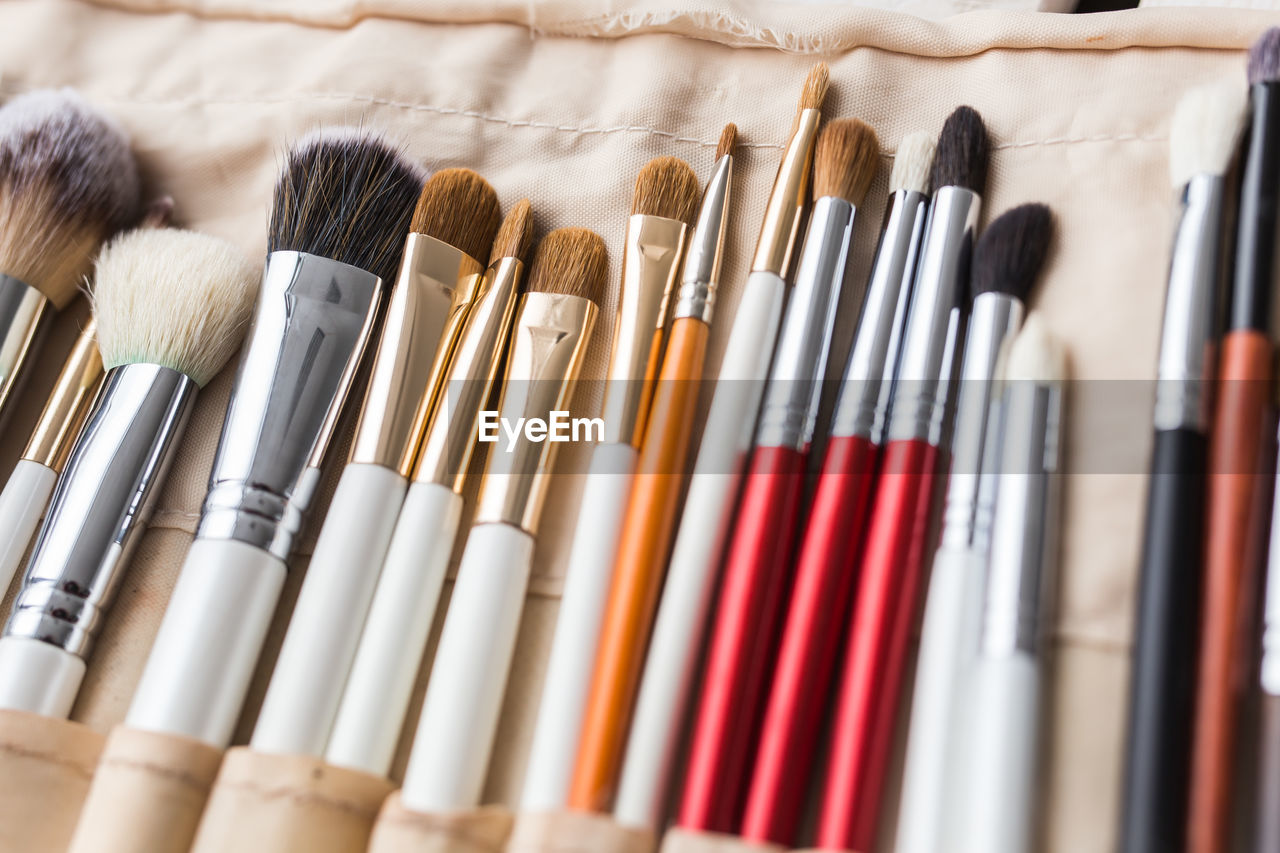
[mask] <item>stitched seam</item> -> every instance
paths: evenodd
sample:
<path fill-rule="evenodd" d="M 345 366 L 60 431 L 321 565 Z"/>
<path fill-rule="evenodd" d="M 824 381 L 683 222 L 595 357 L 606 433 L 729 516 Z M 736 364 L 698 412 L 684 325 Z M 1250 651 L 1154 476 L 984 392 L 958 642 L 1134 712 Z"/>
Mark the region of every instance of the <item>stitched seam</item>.
<path fill-rule="evenodd" d="M 502 849 L 500 843 L 496 846 L 492 844 L 488 833 L 477 831 L 465 825 L 460 826 L 433 819 L 428 815 L 421 815 L 416 813 L 391 811 L 380 815 L 378 823 L 393 826 L 398 826 L 413 834 L 430 838 L 438 838 L 442 836 L 453 842 L 462 844 L 481 853 L 485 851 L 497 851 Z"/>
<path fill-rule="evenodd" d="M 218 790 L 253 793 L 265 800 L 287 800 L 298 805 L 315 804 L 327 810 L 339 812 L 361 818 L 370 819 L 376 816 L 381 804 L 371 808 L 347 799 L 336 798 L 294 787 L 271 787 L 249 781 L 222 782 L 217 785 L 214 796 Z"/>
<path fill-rule="evenodd" d="M 86 767 L 73 760 L 62 758 L 52 752 L 32 749 L 13 742 L 0 742 L 0 753 L 11 755 L 17 758 L 37 761 L 47 764 L 64 767 L 72 770 L 80 777 L 86 779 L 92 779 L 94 766 Z"/>
<path fill-rule="evenodd" d="M 107 757 L 101 763 L 101 768 L 111 767 L 139 771 L 151 775 L 176 782 L 203 794 L 208 791 L 211 783 L 189 773 L 162 765 L 150 762 L 121 758 Z"/>

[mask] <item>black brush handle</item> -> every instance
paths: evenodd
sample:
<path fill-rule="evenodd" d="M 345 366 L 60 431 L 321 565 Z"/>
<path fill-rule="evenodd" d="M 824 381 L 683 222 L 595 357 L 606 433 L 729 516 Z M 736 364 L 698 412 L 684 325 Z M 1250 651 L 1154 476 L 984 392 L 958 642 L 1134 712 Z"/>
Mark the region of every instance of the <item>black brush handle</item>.
<path fill-rule="evenodd" d="M 1120 843 L 1120 853 L 1177 853 L 1184 849 L 1190 768 L 1204 524 L 1206 439 L 1203 434 L 1186 428 L 1156 432 L 1149 485 L 1132 662 L 1126 772 Z"/>

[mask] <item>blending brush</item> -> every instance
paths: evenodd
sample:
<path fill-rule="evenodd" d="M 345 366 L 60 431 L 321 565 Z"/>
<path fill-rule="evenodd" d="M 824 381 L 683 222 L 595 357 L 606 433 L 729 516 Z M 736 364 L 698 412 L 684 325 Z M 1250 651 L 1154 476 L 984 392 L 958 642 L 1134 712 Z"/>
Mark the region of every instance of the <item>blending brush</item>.
<path fill-rule="evenodd" d="M 437 172 L 426 181 L 415 208 L 396 284 L 392 289 L 348 463 L 344 468 L 310 561 L 251 740 L 255 751 L 323 756 L 378 577 L 408 485 L 419 443 L 444 387 L 445 373 L 470 305 L 476 297 L 499 221 L 497 194 L 481 176 L 464 168 Z"/>
<path fill-rule="evenodd" d="M 917 132 L 902 139 L 895 157 L 884 227 L 871 268 L 852 347 L 845 368 L 826 451 L 796 563 L 796 576 L 780 642 L 742 824 L 742 835 L 749 840 L 794 844 L 805 790 L 810 779 L 853 587 L 855 561 L 865 524 L 902 331 L 928 209 L 929 178 L 935 147 L 933 136 Z"/>
<path fill-rule="evenodd" d="M 498 231 L 489 265 L 453 350 L 437 352 L 437 361 L 448 358 L 441 399 L 431 420 L 378 579 L 325 751 L 327 762 L 384 776 L 389 773 L 427 641 L 462 516 L 464 484 L 474 450 L 480 414 L 490 397 L 509 335 L 526 258 L 532 243 L 533 219 L 528 200 L 523 200 L 511 209 Z"/>
<path fill-rule="evenodd" d="M 659 366 L 649 363 L 661 349 L 663 314 L 678 274 L 686 240 L 698 203 L 698 180 L 692 169 L 682 160 L 666 157 L 653 160 L 638 175 L 627 231 L 619 308 L 602 411 L 606 431 L 603 442 L 594 448 L 582 499 L 531 749 L 521 801 L 522 811 L 549 811 L 566 807 L 610 580 L 618 557 L 624 517 L 649 413 L 644 406 L 655 391 L 650 386 Z"/>
<path fill-rule="evenodd" d="M 98 257 L 93 301 L 105 378 L 71 451 L 0 643 L 0 706 L 56 717 L 68 716 L 85 673 L 85 662 L 130 557 L 147 525 L 159 487 L 169 470 L 199 390 L 219 372 L 243 337 L 256 289 L 251 266 L 235 248 L 221 240 L 184 230 L 136 230 L 113 240 Z"/>
<path fill-rule="evenodd" d="M 767 206 L 756 250 L 726 348 L 697 463 L 684 508 L 672 559 L 675 564 L 718 562 L 720 545 L 726 535 L 741 471 L 748 453 L 780 321 L 788 271 L 808 196 L 810 173 L 822 105 L 829 85 L 828 66 L 820 63 L 810 70 Z M 660 588 L 665 551 L 631 573 L 616 571 L 605 612 L 570 795 L 570 808 L 588 811 L 607 811 L 612 800 L 643 655 Z"/>
<path fill-rule="evenodd" d="M 1280 29 L 1272 28 L 1250 50 L 1248 69 L 1252 120 L 1241 182 L 1233 280 L 1229 299 L 1228 328 L 1220 344 L 1217 395 L 1210 434 L 1203 611 L 1201 623 L 1188 823 L 1188 852 L 1215 853 L 1227 846 L 1232 799 L 1232 763 L 1236 742 L 1236 721 L 1246 684 L 1242 663 L 1251 659 L 1251 640 L 1265 537 L 1263 470 L 1273 438 L 1269 428 L 1273 351 L 1270 334 L 1280 176 Z"/>
<path fill-rule="evenodd" d="M 320 480 L 322 464 L 384 298 L 395 276 L 397 256 L 423 183 L 423 172 L 375 135 L 355 129 L 329 129 L 309 135 L 290 152 L 275 191 L 261 291 L 227 410 L 200 521 L 124 724 L 131 728 L 191 738 L 221 748 L 229 742 L 285 579 L 285 563 Z"/>
<path fill-rule="evenodd" d="M 1226 177 L 1246 115 L 1244 88 L 1226 84 L 1195 89 L 1183 96 L 1174 113 L 1170 134 L 1171 180 L 1180 197 L 1181 211 L 1173 245 L 1157 369 L 1153 450 L 1137 599 L 1120 847 L 1126 853 L 1184 850 L 1196 695 L 1196 665 L 1203 575 L 1206 462 L 1219 302 L 1224 241 L 1223 226 L 1228 190 Z"/>
<path fill-rule="evenodd" d="M 524 432 L 512 447 L 489 454 L 473 527 L 467 540 L 433 665 L 401 794 L 404 807 L 421 813 L 451 812 L 479 805 L 523 606 L 538 525 L 554 458 L 555 442 L 534 442 Z M 500 410 L 501 419 L 514 424 L 521 418 L 547 419 L 551 412 L 567 408 L 606 286 L 607 256 L 602 238 L 586 229 L 562 228 L 542 238 L 530 267 L 528 291 L 521 299 L 508 352 Z"/>
<path fill-rule="evenodd" d="M 50 315 L 72 301 L 102 241 L 135 222 L 139 204 L 139 177 L 126 135 L 114 122 L 90 106 L 71 88 L 33 92 L 13 98 L 0 109 L 0 415 L 6 410 L 25 363 Z"/>
<path fill-rule="evenodd" d="M 1001 414 L 996 393 L 997 366 L 1022 322 L 1027 295 L 1042 267 L 1052 235 L 1051 212 L 1043 205 L 1029 203 L 1002 214 L 986 228 L 975 250 L 971 282 L 972 298 L 957 398 L 951 469 L 943 512 L 941 543 L 934 557 L 924 613 L 909 725 L 896 853 L 931 853 L 941 848 L 949 835 L 943 817 L 948 800 L 956 795 L 955 786 L 964 784 L 947 769 L 958 743 L 954 730 L 967 673 L 977 649 L 984 583 L 992 537 L 992 501 L 995 495 L 994 469 L 1001 447 Z"/>
<path fill-rule="evenodd" d="M 948 117 L 940 134 L 931 179 L 934 192 L 904 328 L 883 452 L 858 566 L 859 573 L 833 727 L 833 739 L 819 821 L 818 846 L 865 851 L 874 845 L 899 699 L 899 689 L 925 565 L 928 526 L 945 471 L 947 415 L 955 387 L 969 266 L 988 164 L 989 144 L 980 115 L 969 107 L 960 107 Z"/>
<path fill-rule="evenodd" d="M 705 675 L 693 723 L 690 751 L 678 821 L 685 830 L 727 832 L 734 830 L 748 782 L 774 645 L 785 602 L 805 476 L 840 294 L 846 275 L 855 216 L 879 164 L 879 145 L 873 129 L 855 118 L 830 121 L 819 134 L 814 159 L 813 202 L 762 405 L 733 531 L 728 543 L 720 597 L 710 633 Z"/>

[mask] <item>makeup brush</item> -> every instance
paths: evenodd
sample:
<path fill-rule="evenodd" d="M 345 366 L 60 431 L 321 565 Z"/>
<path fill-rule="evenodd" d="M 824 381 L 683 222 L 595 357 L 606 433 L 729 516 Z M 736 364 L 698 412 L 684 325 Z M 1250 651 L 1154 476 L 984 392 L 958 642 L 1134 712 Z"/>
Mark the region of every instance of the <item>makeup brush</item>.
<path fill-rule="evenodd" d="M 812 775 L 818 736 L 832 686 L 837 654 L 853 591 L 854 562 L 865 526 L 897 354 L 928 209 L 929 178 L 935 147 L 933 136 L 917 132 L 902 139 L 895 157 L 884 227 L 871 269 L 832 424 L 832 430 L 796 562 L 796 576 L 775 666 L 741 831 L 746 839 L 794 844 L 804 792 Z"/>
<path fill-rule="evenodd" d="M 285 561 L 319 482 L 323 460 L 362 356 L 371 339 L 378 310 L 395 273 L 397 255 L 423 182 L 421 171 L 375 135 L 356 129 L 329 129 L 307 136 L 290 152 L 275 191 L 261 292 L 227 410 L 200 522 L 124 724 L 131 728 L 185 737 L 223 748 L 229 742 L 286 575 Z"/>
<path fill-rule="evenodd" d="M 1258 676 L 1259 695 L 1258 702 L 1257 760 L 1254 790 L 1252 852 L 1268 853 L 1280 847 L 1280 815 L 1274 807 L 1280 795 L 1280 500 L 1273 499 L 1270 532 L 1265 574 L 1265 597 L 1263 601 L 1261 636 L 1261 658 Z M 1273 482 L 1273 490 L 1280 493 L 1280 475 Z"/>
<path fill-rule="evenodd" d="M 524 431 L 511 448 L 493 451 L 488 458 L 474 523 L 466 544 L 436 654 L 401 795 L 405 807 L 418 812 L 448 812 L 478 806 L 519 626 L 539 521 L 557 443 L 532 441 Z M 567 409 L 599 306 L 605 299 L 607 257 L 603 239 L 586 229 L 564 228 L 549 233 L 539 244 L 529 273 L 528 292 L 521 298 L 509 351 L 499 414 L 504 421 L 515 424 L 518 418 L 548 418 L 551 412 Z"/>
<path fill-rule="evenodd" d="M 673 564 L 717 562 L 750 444 L 781 317 L 785 283 L 808 194 L 810 173 L 822 104 L 829 82 L 827 65 L 819 63 L 810 71 L 767 206 L 751 269 L 733 323 L 704 434 L 704 438 L 679 527 L 695 540 L 673 546 Z M 570 808 L 588 811 L 607 811 L 612 799 L 642 658 L 661 581 L 663 554 L 656 555 L 657 562 L 630 576 L 617 570 L 609 594 L 570 794 Z"/>
<path fill-rule="evenodd" d="M 221 240 L 190 232 L 165 229 L 133 231 L 110 242 L 97 261 L 93 301 L 105 374 L 102 387 L 71 450 L 0 643 L 0 707 L 64 718 L 69 714 L 84 675 L 86 659 L 130 557 L 150 517 L 158 487 L 166 477 L 200 388 L 217 374 L 241 341 L 256 291 L 250 266 L 237 249 Z"/>
<path fill-rule="evenodd" d="M 698 203 L 699 181 L 687 162 L 667 156 L 649 162 L 637 178 L 625 241 L 619 319 L 615 326 L 602 415 L 605 425 L 604 441 L 593 449 L 566 572 L 562 596 L 521 799 L 521 810 L 533 812 L 563 809 L 567 803 L 603 616 L 623 528 L 623 520 L 645 430 L 662 344 L 665 315 Z"/>
<path fill-rule="evenodd" d="M 351 664 L 430 413 L 443 392 L 446 371 L 467 312 L 478 291 L 499 218 L 497 194 L 481 176 L 466 168 L 439 171 L 426 181 L 413 214 L 397 281 L 393 287 L 352 447 L 311 558 L 250 743 L 259 752 L 321 756 L 325 750 Z M 442 364 L 433 369 L 433 353 Z"/>
<path fill-rule="evenodd" d="M 819 846 L 837 849 L 868 850 L 875 841 L 910 629 L 915 617 L 926 555 L 928 522 L 945 477 L 947 414 L 956 383 L 964 305 L 969 275 L 968 262 L 976 230 L 990 147 L 980 115 L 966 106 L 950 114 L 940 134 L 931 179 L 935 189 L 904 329 L 882 458 L 858 566 L 859 573 L 838 698 L 818 832 Z"/>
<path fill-rule="evenodd" d="M 89 105 L 74 89 L 40 90 L 12 98 L 0 110 L 0 416 L 6 410 L 27 358 L 39 345 L 39 336 L 49 317 L 72 301 L 102 241 L 135 221 L 139 204 L 139 179 L 127 136 L 116 123 Z"/>
<path fill-rule="evenodd" d="M 1188 823 L 1188 852 L 1214 853 L 1228 846 L 1237 713 L 1247 680 L 1241 678 L 1241 662 L 1251 659 L 1252 623 L 1259 589 L 1265 526 L 1262 475 L 1272 438 L 1268 427 L 1272 387 L 1271 292 L 1275 279 L 1275 241 L 1280 190 L 1280 154 L 1273 150 L 1280 137 L 1280 30 L 1272 29 L 1252 46 L 1248 63 L 1252 122 L 1244 161 L 1227 329 L 1220 346 L 1217 391 L 1210 433 L 1203 612 L 1201 623 Z"/>
<path fill-rule="evenodd" d="M 533 219 L 528 200 L 514 205 L 499 229 L 488 268 L 471 305 L 456 345 L 447 355 L 448 365 L 441 397 L 423 441 L 368 612 L 325 752 L 327 762 L 384 776 L 389 773 L 423 657 L 462 516 L 464 481 L 475 446 L 480 412 L 488 404 L 509 335 L 526 256 L 532 243 Z M 437 362 L 446 357 L 443 349 L 437 353 Z"/>
<path fill-rule="evenodd" d="M 819 134 L 814 160 L 813 201 L 804 242 L 765 391 L 751 459 L 745 477 L 734 529 L 727 548 L 723 582 L 708 645 L 706 669 L 695 717 L 678 824 L 688 830 L 727 832 L 735 830 L 750 776 L 753 752 L 762 719 L 774 648 L 788 591 L 789 573 L 806 469 L 842 284 L 845 278 L 855 214 L 873 179 L 879 162 L 879 145 L 872 128 L 855 118 L 830 121 Z M 778 760 L 771 752 L 764 760 Z"/>
<path fill-rule="evenodd" d="M 1155 434 L 1138 591 L 1128 725 L 1127 755 L 1120 843 L 1126 853 L 1184 849 L 1190 773 L 1203 559 L 1206 457 L 1211 404 L 1209 382 L 1215 374 L 1213 351 L 1217 335 L 1226 179 L 1246 114 L 1243 88 L 1225 84 L 1195 89 L 1185 94 L 1174 112 L 1170 134 L 1170 175 L 1182 205 L 1174 240 L 1158 361 L 1154 422 Z"/>
<path fill-rule="evenodd" d="M 1041 718 L 1047 633 L 1058 542 L 1057 530 L 1062 469 L 1060 448 L 1066 359 L 1060 345 L 1047 333 L 1040 318 L 1033 312 L 1008 349 L 1003 398 L 1004 425 L 998 463 L 989 466 L 998 471 L 990 552 L 976 656 L 963 662 L 967 691 L 958 742 L 963 753 L 958 774 L 953 768 L 948 798 L 955 813 L 938 848 L 963 853 L 1020 853 L 1034 849 L 1041 745 Z M 995 226 L 993 222 L 975 252 L 975 268 Z M 1021 254 L 1028 261 L 1031 254 L 1021 247 L 1010 247 L 1009 259 Z"/>

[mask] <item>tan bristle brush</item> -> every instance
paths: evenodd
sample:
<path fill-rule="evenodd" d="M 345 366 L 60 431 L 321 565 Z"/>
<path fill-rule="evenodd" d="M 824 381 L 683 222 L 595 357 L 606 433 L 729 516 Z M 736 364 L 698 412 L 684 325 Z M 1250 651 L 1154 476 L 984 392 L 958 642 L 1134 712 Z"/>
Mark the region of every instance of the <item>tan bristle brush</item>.
<path fill-rule="evenodd" d="M 426 180 L 414 212 L 399 275 L 390 300 L 351 452 L 315 547 L 251 741 L 254 751 L 281 754 L 323 756 L 382 565 L 406 491 L 418 449 L 443 388 L 445 376 L 467 314 L 482 289 L 484 266 L 500 222 L 496 192 L 480 175 L 468 169 L 447 169 Z"/>
<path fill-rule="evenodd" d="M 88 104 L 73 89 L 42 90 L 15 97 L 0 109 L 0 418 L 10 406 L 15 386 L 48 318 L 72 301 L 102 241 L 136 221 L 139 202 L 139 178 L 127 137 L 115 123 Z"/>

